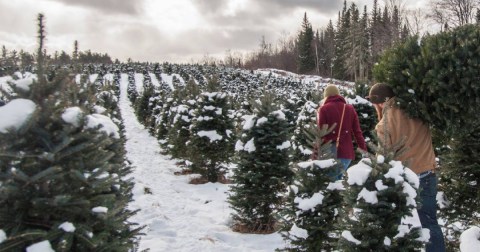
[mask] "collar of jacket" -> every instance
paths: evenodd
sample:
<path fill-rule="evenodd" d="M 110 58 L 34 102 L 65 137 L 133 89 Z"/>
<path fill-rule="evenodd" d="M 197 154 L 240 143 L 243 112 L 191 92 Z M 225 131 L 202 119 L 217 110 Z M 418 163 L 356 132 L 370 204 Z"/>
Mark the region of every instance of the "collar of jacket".
<path fill-rule="evenodd" d="M 347 104 L 346 103 L 346 101 L 342 96 L 338 95 L 335 95 L 331 96 L 327 97 L 327 98 L 324 103 L 324 104 L 333 103 L 339 102 Z"/>

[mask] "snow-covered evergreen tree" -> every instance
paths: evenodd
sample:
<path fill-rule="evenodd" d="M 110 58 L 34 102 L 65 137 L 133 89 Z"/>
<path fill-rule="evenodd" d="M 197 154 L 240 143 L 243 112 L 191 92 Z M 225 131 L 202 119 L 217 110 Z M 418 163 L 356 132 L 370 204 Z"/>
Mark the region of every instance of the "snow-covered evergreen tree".
<path fill-rule="evenodd" d="M 229 201 L 235 212 L 233 216 L 235 230 L 246 232 L 272 232 L 277 222 L 275 215 L 281 207 L 284 201 L 284 194 L 293 177 L 293 172 L 289 166 L 289 157 L 290 143 L 288 139 L 288 124 L 285 119 L 285 115 L 273 101 L 273 94 L 268 94 L 254 104 L 254 114 L 246 116 L 243 126 L 243 132 L 235 146 L 238 157 L 237 166 L 232 177 L 234 184 L 231 188 L 231 192 L 229 196 Z"/>
<path fill-rule="evenodd" d="M 170 96 L 165 97 L 165 100 L 162 105 L 161 111 L 157 117 L 156 120 L 156 137 L 160 140 L 162 144 L 166 144 L 167 143 L 167 139 L 168 133 L 171 127 L 172 127 L 173 117 L 171 110 L 171 109 L 177 105 L 177 103 L 175 99 L 170 95 Z"/>
<path fill-rule="evenodd" d="M 189 145 L 191 137 L 190 130 L 196 107 L 196 99 L 200 91 L 192 78 L 187 84 L 183 92 L 177 99 L 179 99 L 181 104 L 171 109 L 174 115 L 172 127 L 169 129 L 168 136 L 169 153 L 175 158 L 182 159 L 188 159 L 189 155 L 188 156 L 190 146 Z"/>
<path fill-rule="evenodd" d="M 322 143 L 322 137 L 332 130 L 325 127 L 320 130 L 313 122 L 310 127 L 303 130 L 304 134 L 308 135 L 307 139 L 311 139 L 306 146 L 311 151 L 317 151 L 316 156 L 318 160 L 311 160 L 297 163 L 295 171 L 295 179 L 293 184 L 290 188 L 290 193 L 285 212 L 285 219 L 283 237 L 287 240 L 289 245 L 283 250 L 290 251 L 331 251 L 335 248 L 339 236 L 335 229 L 338 220 L 340 216 L 339 213 L 342 206 L 342 198 L 340 192 L 343 188 L 342 181 L 332 181 L 332 174 L 336 174 L 338 169 L 342 169 L 341 163 L 334 159 L 330 149 L 330 144 Z"/>
<path fill-rule="evenodd" d="M 296 126 L 293 132 L 291 139 L 293 152 L 292 153 L 292 161 L 305 161 L 309 159 L 313 153 L 311 148 L 309 147 L 310 145 L 311 139 L 307 139 L 307 135 L 304 134 L 305 130 L 319 128 L 316 124 L 316 120 L 317 114 L 318 104 L 311 101 L 307 101 L 299 114 L 296 122 Z"/>
<path fill-rule="evenodd" d="M 194 118 L 190 128 L 191 134 L 191 140 L 189 144 L 189 159 L 192 163 L 192 170 L 198 172 L 210 182 L 217 182 L 222 177 L 226 170 L 225 163 L 228 163 L 233 155 L 233 121 L 229 115 L 229 103 L 227 94 L 222 92 L 215 92 L 218 86 L 215 79 L 210 80 L 212 87 L 208 89 L 213 92 L 204 92 L 200 94 L 196 104 L 196 108 L 193 114 Z"/>
<path fill-rule="evenodd" d="M 135 77 L 135 72 L 133 68 L 129 66 L 128 71 L 128 84 L 127 91 L 129 100 L 134 104 L 138 96 L 138 93 L 136 88 Z"/>
<path fill-rule="evenodd" d="M 152 110 L 149 110 L 149 106 L 150 100 L 154 94 L 154 89 L 150 76 L 146 70 L 144 70 L 143 75 L 143 91 L 142 93 L 138 95 L 135 101 L 135 111 L 138 119 L 141 123 L 146 124 L 151 115 Z"/>
<path fill-rule="evenodd" d="M 348 176 L 346 189 L 343 196 L 347 206 L 340 226 L 341 232 L 338 249 L 342 251 L 412 251 L 419 250 L 429 239 L 428 231 L 412 225 L 412 221 L 408 221 L 417 205 L 417 192 L 419 185 L 419 180 L 416 174 L 408 168 L 403 166 L 401 162 L 393 160 L 393 153 L 386 151 L 379 151 L 376 157 L 364 158 L 357 164 L 351 167 L 347 171 Z"/>

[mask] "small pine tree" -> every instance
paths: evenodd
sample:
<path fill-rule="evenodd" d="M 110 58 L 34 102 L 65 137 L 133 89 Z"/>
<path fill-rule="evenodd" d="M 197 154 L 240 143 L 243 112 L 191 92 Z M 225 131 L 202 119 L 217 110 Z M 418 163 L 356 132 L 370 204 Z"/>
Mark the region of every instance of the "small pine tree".
<path fill-rule="evenodd" d="M 337 174 L 337 171 L 343 168 L 342 164 L 334 159 L 330 147 L 330 143 L 322 143 L 322 137 L 328 134 L 332 129 L 323 128 L 319 129 L 313 122 L 310 127 L 303 129 L 304 133 L 309 140 L 308 143 L 310 150 L 316 149 L 318 160 L 310 160 L 305 162 L 301 162 L 296 165 L 295 180 L 291 188 L 286 210 L 285 211 L 285 220 L 282 235 L 289 243 L 288 247 L 282 250 L 293 251 L 331 251 L 336 245 L 338 238 L 338 234 L 334 231 L 335 223 L 338 221 L 340 209 L 342 206 L 342 198 L 340 192 L 343 188 L 341 181 L 333 182 L 331 174 Z"/>
<path fill-rule="evenodd" d="M 235 230 L 243 232 L 262 233 L 274 231 L 276 220 L 275 216 L 284 201 L 282 194 L 286 192 L 288 186 L 292 181 L 293 173 L 290 169 L 288 155 L 290 142 L 288 140 L 288 126 L 283 112 L 273 102 L 273 94 L 267 94 L 261 100 L 256 102 L 253 116 L 247 116 L 243 128 L 243 132 L 235 147 L 238 157 L 237 166 L 232 177 L 233 184 L 228 200 L 235 212 L 233 216 Z"/>
<path fill-rule="evenodd" d="M 340 224 L 341 236 L 337 247 L 342 251 L 415 251 L 420 249 L 428 239 L 423 236 L 421 227 L 412 227 L 412 223 L 405 223 L 406 218 L 411 216 L 418 203 L 417 192 L 419 185 L 419 179 L 415 173 L 402 165 L 401 161 L 394 161 L 394 154 L 380 145 L 377 151 L 377 156 L 364 159 L 347 170 L 348 177 L 347 184 L 343 197 L 347 206 Z"/>
<path fill-rule="evenodd" d="M 313 153 L 312 154 L 311 148 L 308 147 L 310 143 L 306 137 L 305 130 L 318 128 L 319 127 L 315 124 L 317 115 L 317 111 L 318 105 L 311 101 L 307 101 L 304 105 L 300 113 L 296 122 L 296 126 L 293 132 L 293 135 L 291 139 L 293 152 L 292 153 L 292 161 L 305 161 L 309 159 Z"/>
<path fill-rule="evenodd" d="M 148 106 L 148 110 L 149 110 L 151 115 L 146 119 L 146 125 L 148 129 L 150 134 L 154 135 L 155 133 L 156 121 L 157 119 L 160 115 L 162 109 L 163 101 L 163 93 L 159 89 L 155 87 L 153 93 L 152 97 L 149 100 Z"/>
<path fill-rule="evenodd" d="M 364 98 L 368 95 L 368 86 L 364 84 L 360 83 L 356 83 L 354 89 L 353 93 L 348 94 L 348 103 L 353 105 L 358 115 L 360 127 L 363 135 L 367 144 L 367 148 L 369 148 L 368 143 L 374 139 L 375 139 L 374 130 L 377 120 L 375 108 L 373 107 L 371 103 Z M 361 159 L 361 154 L 357 152 L 356 155 L 356 159 Z"/>
<path fill-rule="evenodd" d="M 171 112 L 171 109 L 177 105 L 175 99 L 169 96 L 166 96 L 164 101 L 162 105 L 161 111 L 156 119 L 156 137 L 162 142 L 160 143 L 166 144 L 169 130 L 172 126 L 173 116 Z"/>
<path fill-rule="evenodd" d="M 233 120 L 229 117 L 228 110 L 229 107 L 227 94 L 220 92 L 202 92 L 198 98 L 195 111 L 193 113 L 193 121 L 190 130 L 191 135 L 189 159 L 193 164 L 192 169 L 198 171 L 202 176 L 210 182 L 218 182 L 223 176 L 226 170 L 225 163 L 228 163 L 233 155 Z"/>
<path fill-rule="evenodd" d="M 128 82 L 127 91 L 128 97 L 132 104 L 135 104 L 138 94 L 136 87 L 135 78 L 135 73 L 133 69 L 134 68 L 129 67 L 128 74 Z"/>
<path fill-rule="evenodd" d="M 152 110 L 149 110 L 150 99 L 153 97 L 154 93 L 154 88 L 151 82 L 151 79 L 148 73 L 146 71 L 142 74 L 144 75 L 143 82 L 143 93 L 139 94 L 136 99 L 135 102 L 135 112 L 139 121 L 143 124 L 146 124 L 151 115 Z"/>
<path fill-rule="evenodd" d="M 188 159 L 188 153 L 190 148 L 189 143 L 191 137 L 190 130 L 192 123 L 194 112 L 196 108 L 196 99 L 200 91 L 194 81 L 190 79 L 182 92 L 184 94 L 179 94 L 178 100 L 182 103 L 172 109 L 172 112 L 174 115 L 172 126 L 169 130 L 168 135 L 169 152 L 174 158 L 183 159 Z"/>

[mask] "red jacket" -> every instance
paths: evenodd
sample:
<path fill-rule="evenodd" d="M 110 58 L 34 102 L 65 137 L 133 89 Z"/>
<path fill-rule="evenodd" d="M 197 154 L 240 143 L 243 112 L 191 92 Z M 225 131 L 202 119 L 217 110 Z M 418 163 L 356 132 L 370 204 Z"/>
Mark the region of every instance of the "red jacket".
<path fill-rule="evenodd" d="M 323 138 L 324 142 L 331 140 L 334 144 L 337 140 L 343 109 L 345 104 L 345 109 L 342 126 L 337 153 L 337 158 L 342 158 L 354 160 L 355 158 L 355 154 L 353 144 L 353 136 L 359 148 L 366 150 L 366 145 L 360 126 L 358 116 L 353 106 L 346 103 L 345 99 L 341 96 L 335 95 L 327 98 L 322 106 L 318 109 L 317 120 L 317 125 L 320 127 L 325 124 L 331 126 L 336 122 L 336 126 L 331 133 L 330 133 Z"/>

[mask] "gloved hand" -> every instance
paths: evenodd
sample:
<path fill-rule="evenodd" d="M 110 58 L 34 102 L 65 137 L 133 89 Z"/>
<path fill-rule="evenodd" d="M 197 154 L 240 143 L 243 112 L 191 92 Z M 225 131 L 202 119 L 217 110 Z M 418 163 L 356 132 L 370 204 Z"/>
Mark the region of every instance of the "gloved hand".
<path fill-rule="evenodd" d="M 365 150 L 358 148 L 357 147 L 357 151 L 361 153 L 361 157 L 364 158 L 365 158 L 369 157 L 369 153 Z"/>

